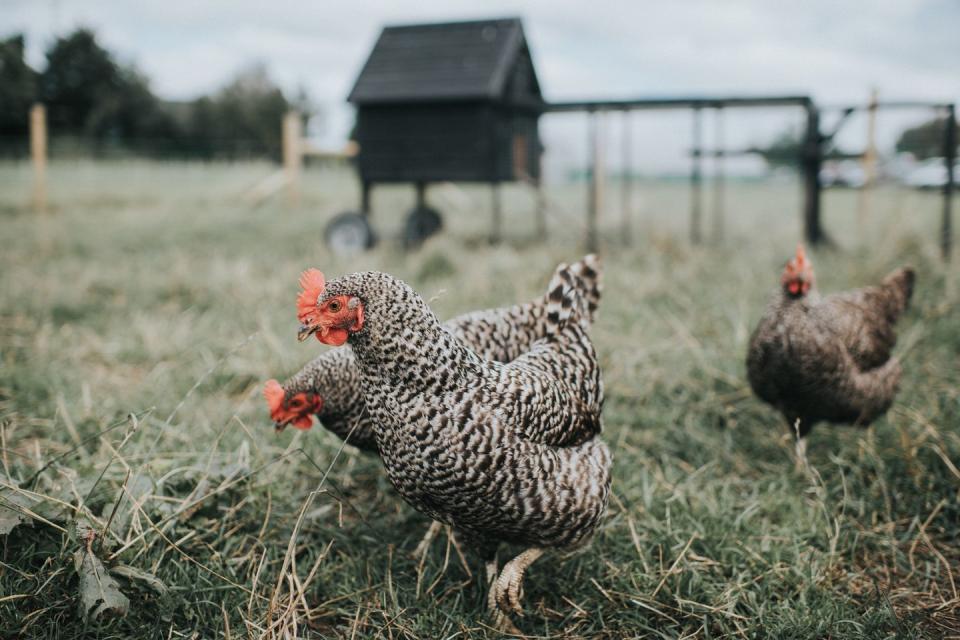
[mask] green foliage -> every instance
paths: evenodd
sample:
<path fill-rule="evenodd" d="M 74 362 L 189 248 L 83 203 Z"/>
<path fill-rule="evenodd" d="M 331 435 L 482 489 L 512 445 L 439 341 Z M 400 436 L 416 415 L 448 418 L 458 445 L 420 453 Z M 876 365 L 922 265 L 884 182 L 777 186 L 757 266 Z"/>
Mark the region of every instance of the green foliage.
<path fill-rule="evenodd" d="M 22 141 L 21 147 L 25 148 L 28 129 L 28 114 L 30 107 L 36 100 L 36 80 L 35 73 L 26 63 L 24 57 L 25 42 L 22 33 L 0 41 L 0 140 L 6 145 L 14 144 L 13 140 L 19 137 Z"/>
<path fill-rule="evenodd" d="M 134 69 L 118 65 L 111 53 L 100 46 L 93 31 L 81 28 L 55 41 L 47 51 L 47 68 L 39 75 L 39 97 L 46 105 L 51 135 L 66 134 L 81 136 L 96 142 L 130 139 L 153 134 L 156 128 L 167 126 L 145 78 Z"/>
<path fill-rule="evenodd" d="M 180 134 L 184 146 L 197 155 L 208 158 L 219 157 L 246 157 L 265 156 L 279 160 L 281 153 L 281 120 L 291 105 L 272 81 L 263 65 L 256 64 L 242 71 L 225 87 L 212 96 L 199 98 L 186 106 L 187 115 Z"/>
<path fill-rule="evenodd" d="M 24 41 L 21 35 L 0 42 L 0 150 L 20 156 L 27 152 L 27 113 L 34 100 L 46 103 L 53 155 L 72 149 L 79 155 L 139 154 L 147 156 L 204 158 L 241 158 L 264 157 L 278 160 L 281 152 L 281 122 L 285 113 L 295 107 L 308 117 L 312 107 L 302 90 L 291 103 L 271 80 L 264 66 L 257 63 L 243 70 L 221 90 L 187 103 L 163 102 L 152 93 L 148 78 L 134 67 L 118 63 L 113 53 L 101 46 L 93 30 L 82 28 L 56 39 L 46 52 L 47 67 L 38 75 L 26 65 L 23 57 Z"/>
<path fill-rule="evenodd" d="M 273 170 L 267 163 L 133 163 L 51 163 L 51 216 L 39 219 L 26 206 L 31 186 L 23 166 L 0 166 L 0 428 L 0 506 L 18 505 L 35 513 L 0 537 L 0 637 L 35 638 L 301 637 L 338 638 L 495 638 L 485 627 L 483 569 L 467 550 L 467 568 L 442 535 L 422 563 L 408 557 L 429 524 L 394 493 L 377 460 L 345 446 L 324 430 L 273 432 L 260 397 L 260 381 L 294 372 L 322 346 L 297 342 L 293 303 L 299 271 L 314 264 L 330 275 L 375 267 L 414 284 L 440 316 L 523 300 L 542 292 L 555 263 L 581 254 L 581 219 L 558 207 L 550 218 L 550 243 L 530 243 L 529 195 L 520 187 L 503 186 L 506 244 L 488 246 L 488 217 L 445 204 L 445 231 L 419 253 L 403 254 L 394 242 L 415 196 L 406 186 L 377 189 L 374 218 L 385 241 L 375 252 L 342 260 L 322 247 L 323 223 L 356 201 L 354 175 L 307 168 L 301 208 L 269 202 L 255 212 L 237 206 L 237 194 Z M 869 431 L 818 426 L 810 438 L 811 475 L 794 470 L 792 442 L 779 416 L 752 397 L 744 378 L 744 350 L 752 327 L 796 242 L 799 192 L 796 184 L 730 184 L 726 245 L 690 247 L 686 241 L 685 185 L 646 182 L 636 247 L 621 248 L 617 215 L 601 215 L 605 265 L 604 297 L 594 332 L 607 392 L 604 432 L 614 454 L 614 497 L 597 537 L 588 548 L 570 557 L 545 556 L 528 570 L 522 631 L 555 638 L 941 638 L 960 628 L 953 584 L 960 574 L 960 381 L 957 271 L 938 262 L 935 237 L 941 202 L 936 194 L 878 188 L 868 226 L 857 230 L 855 193 L 826 193 L 824 222 L 842 247 L 810 255 L 825 292 L 874 282 L 894 266 L 911 261 L 919 273 L 914 306 L 901 323 L 902 390 L 889 415 Z M 82 585 L 73 560 L 93 530 L 92 550 L 130 605 L 126 614 L 83 619 Z M 580 202 L 582 185 L 551 186 L 550 202 Z M 465 186 L 466 203 L 487 202 L 483 186 Z"/>
<path fill-rule="evenodd" d="M 912 154 L 919 160 L 944 156 L 944 140 L 946 125 L 946 118 L 938 117 L 906 130 L 898 138 L 895 149 L 899 152 L 908 152 Z M 956 139 L 960 141 L 960 125 L 956 125 L 957 129 Z"/>
<path fill-rule="evenodd" d="M 780 133 L 773 142 L 765 147 L 755 148 L 770 168 L 785 167 L 796 167 L 800 161 L 803 141 L 799 133 L 793 129 Z"/>

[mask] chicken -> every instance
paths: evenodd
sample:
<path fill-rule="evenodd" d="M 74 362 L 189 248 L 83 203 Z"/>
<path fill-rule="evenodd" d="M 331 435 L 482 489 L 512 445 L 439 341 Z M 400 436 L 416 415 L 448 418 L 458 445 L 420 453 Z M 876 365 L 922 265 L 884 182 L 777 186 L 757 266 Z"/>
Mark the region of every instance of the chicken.
<path fill-rule="evenodd" d="M 590 315 L 589 304 L 576 293 L 577 276 L 568 268 L 560 268 L 551 282 L 545 309 L 544 335 L 508 364 L 486 360 L 442 325 L 424 301 L 406 284 L 386 274 L 374 272 L 352 274 L 327 283 L 318 271 L 309 272 L 307 296 L 317 302 L 300 314 L 305 334 L 314 334 L 324 343 L 337 346 L 350 342 L 362 380 L 361 391 L 387 475 L 398 492 L 413 507 L 432 518 L 453 526 L 459 540 L 476 549 L 484 560 L 491 588 L 488 604 L 498 625 L 507 630 L 514 629 L 507 612 L 521 614 L 522 582 L 525 569 L 548 549 L 573 549 L 588 543 L 605 513 L 610 486 L 612 456 L 601 438 L 603 389 L 596 354 L 587 332 Z M 522 545 L 527 549 L 497 572 L 496 552 L 500 542 Z"/>
<path fill-rule="evenodd" d="M 273 379 L 266 383 L 264 391 L 271 417 L 279 431 L 289 424 L 302 430 L 312 427 L 312 416 L 316 415 L 324 427 L 363 451 L 377 452 L 372 421 L 364 410 L 359 370 L 352 352 L 348 349 L 323 352 L 282 384 Z M 528 350 L 532 343 L 543 336 L 547 328 L 545 312 L 547 302 L 545 295 L 527 303 L 503 308 L 471 312 L 453 318 L 444 325 L 452 334 L 472 348 L 484 359 L 508 362 Z M 568 267 L 581 285 L 580 292 L 587 304 L 591 322 L 600 301 L 602 271 L 598 258 L 591 254 Z"/>
<path fill-rule="evenodd" d="M 798 462 L 805 461 L 806 437 L 816 422 L 845 423 L 866 427 L 886 412 L 894 400 L 901 377 L 901 365 L 891 352 L 897 340 L 893 325 L 909 305 L 915 278 L 914 271 L 908 267 L 898 269 L 887 276 L 880 285 L 821 297 L 816 290 L 812 266 L 801 245 L 795 256 L 786 266 L 781 278 L 781 284 L 750 340 L 746 362 L 749 381 L 756 394 L 783 414 L 797 438 Z"/>

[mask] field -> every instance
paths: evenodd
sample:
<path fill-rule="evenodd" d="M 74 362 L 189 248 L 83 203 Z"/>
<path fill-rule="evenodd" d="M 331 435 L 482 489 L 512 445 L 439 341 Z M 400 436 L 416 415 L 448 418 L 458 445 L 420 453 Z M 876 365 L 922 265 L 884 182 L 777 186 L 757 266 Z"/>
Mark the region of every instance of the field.
<path fill-rule="evenodd" d="M 375 252 L 348 260 L 329 256 L 320 239 L 326 218 L 356 203 L 357 189 L 349 173 L 310 168 L 301 205 L 287 208 L 282 197 L 252 208 L 239 195 L 272 168 L 266 166 L 132 163 L 53 163 L 50 212 L 44 217 L 28 211 L 30 175 L 25 164 L 0 165 L 0 465 L 0 506 L 0 527 L 24 520 L 0 539 L 0 638 L 197 638 L 279 637 L 412 638 L 496 637 L 485 620 L 481 566 L 467 554 L 465 566 L 445 536 L 438 537 L 422 566 L 409 556 L 429 523 L 394 494 L 377 459 L 357 452 L 317 426 L 307 432 L 273 433 L 260 393 L 264 379 L 290 375 L 324 346 L 297 342 L 293 302 L 298 272 L 311 265 L 331 274 L 377 267 L 407 279 L 444 318 L 474 308 L 511 304 L 541 293 L 556 262 L 580 256 L 582 184 L 551 188 L 550 242 L 534 241 L 530 194 L 511 188 L 506 192 L 507 242 L 492 248 L 486 242 L 489 196 L 484 189 L 439 188 L 428 197 L 447 214 L 448 230 L 414 254 L 404 254 L 391 238 L 412 201 L 412 189 L 385 189 L 374 194 L 375 222 L 386 239 Z M 633 247 L 621 246 L 615 198 L 604 216 L 605 293 L 594 334 L 606 381 L 605 434 L 615 454 L 614 496 L 600 532 L 589 549 L 568 558 L 543 558 L 528 571 L 522 631 L 536 637 L 960 638 L 960 298 L 956 266 L 946 269 L 937 256 L 938 195 L 885 189 L 874 194 L 869 213 L 859 218 L 853 191 L 827 194 L 824 221 L 839 247 L 812 254 L 821 288 L 828 291 L 870 283 L 905 261 L 919 269 L 915 305 L 902 321 L 897 352 L 905 362 L 904 386 L 892 411 L 871 430 L 817 428 L 810 442 L 811 474 L 794 470 L 793 443 L 779 417 L 751 396 L 743 366 L 747 337 L 799 236 L 799 187 L 794 183 L 729 184 L 724 242 L 691 249 L 687 241 L 685 185 L 649 182 L 639 187 Z M 99 598 L 122 609 L 120 597 L 89 576 L 105 570 L 100 583 L 119 587 L 130 610 L 83 611 Z"/>

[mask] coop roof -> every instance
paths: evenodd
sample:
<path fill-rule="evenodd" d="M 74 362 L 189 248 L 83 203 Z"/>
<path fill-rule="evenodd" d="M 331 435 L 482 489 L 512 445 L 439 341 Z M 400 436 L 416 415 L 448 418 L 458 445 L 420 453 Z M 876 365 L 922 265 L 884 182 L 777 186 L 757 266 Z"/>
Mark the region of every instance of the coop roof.
<path fill-rule="evenodd" d="M 348 98 L 350 102 L 358 104 L 486 99 L 495 100 L 502 96 L 513 65 L 519 55 L 529 56 L 520 19 L 515 18 L 463 22 L 392 26 L 383 29 Z"/>

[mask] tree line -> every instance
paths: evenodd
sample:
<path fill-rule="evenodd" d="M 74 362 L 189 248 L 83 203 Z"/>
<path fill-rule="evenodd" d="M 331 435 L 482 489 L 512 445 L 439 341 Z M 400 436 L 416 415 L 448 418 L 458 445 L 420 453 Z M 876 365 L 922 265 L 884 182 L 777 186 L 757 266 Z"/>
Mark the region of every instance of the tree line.
<path fill-rule="evenodd" d="M 151 90 L 149 79 L 134 66 L 121 64 L 112 53 L 103 47 L 92 30 L 81 28 L 56 39 L 45 52 L 45 67 L 39 71 L 30 67 L 25 58 L 25 39 L 22 33 L 0 40 L 0 155 L 23 156 L 28 150 L 28 113 L 36 101 L 45 104 L 51 143 L 55 151 L 100 155 L 123 153 L 161 157 L 185 157 L 205 159 L 256 157 L 280 158 L 281 152 L 281 119 L 288 110 L 295 108 L 307 115 L 311 109 L 307 97 L 302 93 L 291 100 L 275 85 L 262 65 L 254 65 L 240 72 L 228 85 L 210 94 L 185 103 L 160 100 Z"/>

